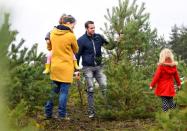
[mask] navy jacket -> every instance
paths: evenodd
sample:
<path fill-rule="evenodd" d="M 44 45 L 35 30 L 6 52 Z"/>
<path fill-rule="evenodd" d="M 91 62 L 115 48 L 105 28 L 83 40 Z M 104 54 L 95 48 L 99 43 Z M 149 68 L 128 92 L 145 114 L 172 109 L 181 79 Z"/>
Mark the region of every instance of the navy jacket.
<path fill-rule="evenodd" d="M 99 34 L 94 34 L 92 37 L 87 35 L 87 33 L 86 33 L 83 35 L 78 39 L 79 51 L 76 55 L 76 57 L 79 64 L 80 57 L 82 56 L 82 65 L 85 66 L 96 66 L 101 65 L 102 61 L 102 55 L 101 48 L 105 42 L 107 44 L 108 42 Z"/>

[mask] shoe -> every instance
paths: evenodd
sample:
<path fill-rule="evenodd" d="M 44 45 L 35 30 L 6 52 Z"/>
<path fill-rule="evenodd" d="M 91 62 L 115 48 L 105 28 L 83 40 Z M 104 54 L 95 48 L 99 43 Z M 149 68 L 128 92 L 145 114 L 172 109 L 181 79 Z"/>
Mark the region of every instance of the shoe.
<path fill-rule="evenodd" d="M 95 113 L 94 115 L 93 113 L 88 116 L 90 118 L 94 118 L 95 117 Z"/>
<path fill-rule="evenodd" d="M 50 64 L 45 64 L 45 71 L 44 69 L 43 74 L 48 74 L 50 71 Z"/>
<path fill-rule="evenodd" d="M 64 117 L 59 117 L 60 120 L 64 120 L 69 121 L 70 119 L 70 117 L 66 116 Z"/>
<path fill-rule="evenodd" d="M 52 116 L 47 116 L 43 119 L 46 120 L 52 119 Z"/>
<path fill-rule="evenodd" d="M 73 61 L 75 70 L 80 70 L 80 68 L 77 63 L 77 60 L 75 60 Z"/>
<path fill-rule="evenodd" d="M 58 116 L 54 115 L 55 116 L 45 116 L 45 120 L 54 119 L 58 119 Z"/>
<path fill-rule="evenodd" d="M 63 119 L 66 120 L 70 120 L 70 117 L 67 116 Z"/>

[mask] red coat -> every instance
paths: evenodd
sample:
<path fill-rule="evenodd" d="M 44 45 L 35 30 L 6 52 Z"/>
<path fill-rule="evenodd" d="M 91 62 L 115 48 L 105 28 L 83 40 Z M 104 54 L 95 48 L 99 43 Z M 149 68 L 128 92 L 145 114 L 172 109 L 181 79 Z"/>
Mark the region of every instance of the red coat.
<path fill-rule="evenodd" d="M 175 96 L 174 82 L 174 78 L 176 80 L 177 86 L 180 86 L 181 84 L 177 69 L 176 65 L 167 63 L 167 64 L 158 65 L 158 66 L 152 81 L 150 85 L 152 87 L 154 87 L 156 84 L 155 95 L 160 96 Z"/>

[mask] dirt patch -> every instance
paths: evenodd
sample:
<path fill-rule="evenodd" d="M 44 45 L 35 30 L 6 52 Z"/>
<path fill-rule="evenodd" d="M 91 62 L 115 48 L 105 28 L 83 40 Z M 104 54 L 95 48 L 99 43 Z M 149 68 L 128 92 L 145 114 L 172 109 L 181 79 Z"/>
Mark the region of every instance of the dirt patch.
<path fill-rule="evenodd" d="M 41 129 L 52 131 L 50 130 L 63 130 L 67 131 L 71 130 L 76 131 L 105 131 L 109 130 L 122 131 L 126 130 L 127 131 L 136 131 L 134 130 L 143 131 L 147 130 L 154 124 L 153 120 L 148 119 L 144 119 L 126 120 L 110 120 L 102 119 L 97 117 L 93 119 L 88 118 L 86 107 L 80 108 L 78 108 L 72 107 L 68 109 L 70 120 L 61 120 L 57 118 L 54 118 L 45 120 L 44 115 L 40 115 L 42 114 L 42 112 L 37 114 L 36 120 Z M 57 116 L 57 110 L 53 110 L 55 111 L 54 116 Z"/>

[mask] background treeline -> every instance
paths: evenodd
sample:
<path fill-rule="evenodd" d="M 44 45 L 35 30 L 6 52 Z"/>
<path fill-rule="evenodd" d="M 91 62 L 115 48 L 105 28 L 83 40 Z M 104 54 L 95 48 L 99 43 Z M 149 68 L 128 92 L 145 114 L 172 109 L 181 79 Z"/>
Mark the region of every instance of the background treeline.
<path fill-rule="evenodd" d="M 187 127 L 187 91 L 185 83 L 181 91 L 177 93 L 177 97 L 175 98 L 179 106 L 175 110 L 162 114 L 160 105 L 161 107 L 160 99 L 154 96 L 153 92 L 149 90 L 149 84 L 156 68 L 161 49 L 165 47 L 171 48 L 175 52 L 176 59 L 179 63 L 178 67 L 181 77 L 186 77 L 187 71 L 186 62 L 187 64 L 187 55 L 186 51 L 187 45 L 187 27 L 174 25 L 171 30 L 169 41 L 165 41 L 164 38 L 157 36 L 157 29 L 152 29 L 149 20 L 149 13 L 146 12 L 144 4 L 137 5 L 135 0 L 131 3 L 127 0 L 121 0 L 117 6 L 107 10 L 105 28 L 101 30 L 109 42 L 110 43 L 103 48 L 104 54 L 102 59 L 104 60 L 104 69 L 108 79 L 107 99 L 103 101 L 98 87 L 95 92 L 97 113 L 100 119 L 137 119 L 150 118 L 156 120 L 157 124 L 152 130 L 164 130 L 168 129 L 175 130 L 185 130 Z M 45 54 L 38 51 L 36 43 L 29 49 L 24 46 L 25 41 L 16 42 L 15 39 L 18 32 L 10 29 L 9 14 L 3 14 L 4 23 L 0 27 L 0 69 L 1 73 L 0 77 L 1 95 L 2 99 L 1 103 L 7 103 L 3 107 L 0 113 L 4 115 L 11 128 L 17 130 L 33 130 L 33 128 L 40 128 L 40 126 L 33 117 L 39 112 L 43 115 L 43 106 L 48 97 L 51 85 L 48 75 L 43 75 L 42 72 L 44 68 Z M 77 88 L 77 80 L 73 84 L 70 92 L 70 103 L 77 107 L 86 106 L 86 96 L 84 78 L 81 76 L 80 87 L 82 88 Z M 8 115 L 4 114 L 4 110 L 8 110 Z M 80 99 L 79 93 L 83 94 Z"/>

